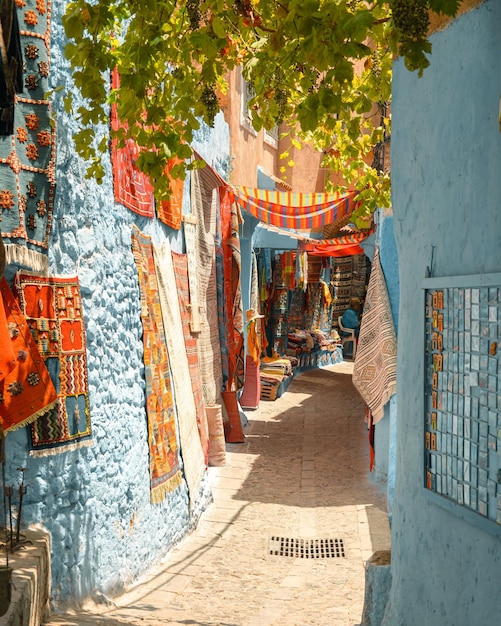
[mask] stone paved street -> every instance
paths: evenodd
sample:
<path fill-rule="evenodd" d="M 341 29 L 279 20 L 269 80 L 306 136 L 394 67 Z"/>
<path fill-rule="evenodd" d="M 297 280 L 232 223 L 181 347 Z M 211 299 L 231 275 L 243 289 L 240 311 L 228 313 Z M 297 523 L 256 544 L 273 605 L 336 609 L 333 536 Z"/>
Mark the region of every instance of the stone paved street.
<path fill-rule="evenodd" d="M 163 566 L 110 606 L 95 606 L 77 614 L 51 617 L 50 626 L 67 625 L 119 626 L 123 624 L 221 626 L 353 626 L 361 622 L 364 596 L 364 564 L 374 551 L 389 548 L 390 540 L 384 493 L 369 480 L 369 452 L 363 402 L 351 383 L 352 364 L 344 363 L 298 376 L 283 397 L 273 402 L 262 402 L 258 410 L 246 412 L 250 422 L 245 429 L 246 441 L 242 444 L 228 444 L 226 467 L 210 469 L 215 501 L 204 514 L 197 530 L 170 554 Z M 323 558 L 298 558 L 269 554 L 271 536 L 296 539 L 341 539 L 346 556 Z"/>

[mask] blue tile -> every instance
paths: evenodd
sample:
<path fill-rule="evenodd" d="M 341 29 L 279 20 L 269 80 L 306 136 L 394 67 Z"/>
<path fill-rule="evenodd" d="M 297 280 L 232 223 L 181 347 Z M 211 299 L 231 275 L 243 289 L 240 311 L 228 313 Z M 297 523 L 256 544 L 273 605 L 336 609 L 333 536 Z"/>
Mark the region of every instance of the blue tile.
<path fill-rule="evenodd" d="M 478 483 L 479 487 L 486 488 L 487 486 L 488 477 L 488 473 L 486 469 L 479 469 L 478 472 Z"/>
<path fill-rule="evenodd" d="M 464 291 L 464 298 L 465 308 L 469 308 L 469 307 L 471 303 L 471 289 L 467 288 Z"/>

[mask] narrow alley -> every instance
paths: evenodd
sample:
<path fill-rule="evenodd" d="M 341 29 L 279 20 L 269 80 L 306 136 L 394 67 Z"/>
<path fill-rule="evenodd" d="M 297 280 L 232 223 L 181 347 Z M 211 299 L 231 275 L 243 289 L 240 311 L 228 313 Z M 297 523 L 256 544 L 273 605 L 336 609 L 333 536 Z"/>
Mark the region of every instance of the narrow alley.
<path fill-rule="evenodd" d="M 273 402 L 261 402 L 258 410 L 247 412 L 246 441 L 242 444 L 227 444 L 227 462 L 224 468 L 211 468 L 214 502 L 204 514 L 198 527 L 182 544 L 175 548 L 160 568 L 126 594 L 112 602 L 86 607 L 86 611 L 62 616 L 53 615 L 46 626 L 67 625 L 119 626 L 123 624 L 221 626 L 354 626 L 361 622 L 364 598 L 364 563 L 375 551 L 390 548 L 390 535 L 383 491 L 369 480 L 369 449 L 363 402 L 351 381 L 352 364 L 347 362 L 300 374 L 282 397 Z M 287 551 L 286 539 L 303 540 L 307 558 L 270 554 L 275 549 Z M 311 540 L 319 540 L 327 549 L 326 556 L 312 559 Z"/>

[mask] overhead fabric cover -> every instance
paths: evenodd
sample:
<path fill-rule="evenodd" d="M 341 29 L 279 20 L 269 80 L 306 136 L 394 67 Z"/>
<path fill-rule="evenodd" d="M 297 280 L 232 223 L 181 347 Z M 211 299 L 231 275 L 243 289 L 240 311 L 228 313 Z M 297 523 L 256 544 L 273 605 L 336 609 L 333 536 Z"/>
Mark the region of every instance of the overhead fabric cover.
<path fill-rule="evenodd" d="M 361 233 L 354 233 L 327 240 L 320 240 L 312 244 L 311 240 L 307 242 L 300 242 L 299 247 L 301 251 L 306 252 L 310 255 L 325 256 L 331 256 L 335 257 L 361 254 L 364 252 L 360 244 L 371 235 L 375 231 L 372 230 Z"/>
<path fill-rule="evenodd" d="M 344 194 L 338 193 L 304 193 L 282 192 L 239 186 L 233 187 L 236 201 L 240 207 L 264 223 L 284 228 L 299 229 L 315 229 L 336 221 L 354 211 L 357 205 L 356 199 L 359 194 L 359 191 L 351 191 Z"/>

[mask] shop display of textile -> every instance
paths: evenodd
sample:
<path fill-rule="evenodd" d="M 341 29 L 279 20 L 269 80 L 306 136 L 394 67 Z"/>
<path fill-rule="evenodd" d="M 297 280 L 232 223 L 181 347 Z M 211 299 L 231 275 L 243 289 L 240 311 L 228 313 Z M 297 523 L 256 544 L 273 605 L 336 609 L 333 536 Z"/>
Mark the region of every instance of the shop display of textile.
<path fill-rule="evenodd" d="M 146 408 L 148 424 L 148 440 L 150 456 L 150 497 L 153 504 L 163 501 L 166 494 L 178 488 L 182 482 L 182 475 L 180 467 L 179 448 L 177 436 L 168 356 L 151 238 L 145 235 L 133 225 L 132 236 L 132 249 L 138 273 L 141 305 L 141 319 L 143 330 L 144 360 L 146 384 Z"/>
<path fill-rule="evenodd" d="M 365 297 L 367 281 L 367 277 L 370 267 L 370 263 L 364 253 L 357 255 L 337 258 L 332 260 L 332 264 L 330 282 L 332 290 L 332 322 L 334 326 L 337 320 L 349 306 L 352 297 L 360 298 L 362 301 Z"/>
<path fill-rule="evenodd" d="M 18 3 L 17 17 L 19 25 L 21 47 L 24 51 L 24 80 L 22 93 L 14 94 L 13 134 L 0 137 L 0 213 L 2 236 L 6 245 L 7 263 L 17 263 L 39 272 L 48 272 L 48 261 L 47 252 L 52 218 L 55 188 L 55 129 L 49 102 L 44 94 L 49 91 L 50 33 L 51 0 L 23 0 L 22 4 Z M 2 3 L 3 7 L 8 8 L 9 3 Z"/>
<path fill-rule="evenodd" d="M 283 284 L 285 288 L 291 290 L 295 289 L 296 285 L 295 277 L 296 263 L 296 253 L 289 251 L 283 253 L 281 257 L 282 263 L 282 272 Z"/>
<path fill-rule="evenodd" d="M 188 362 L 189 374 L 196 411 L 196 417 L 201 444 L 204 455 L 205 462 L 208 463 L 209 447 L 209 434 L 206 414 L 203 399 L 199 366 L 196 334 L 192 333 L 190 326 L 190 303 L 188 279 L 188 267 L 186 255 L 178 253 L 172 252 L 172 258 L 176 289 L 179 302 L 185 348 Z"/>
<path fill-rule="evenodd" d="M 274 401 L 277 397 L 279 388 L 284 378 L 284 375 L 274 374 L 266 374 L 260 373 L 260 380 L 261 388 L 260 399 L 263 400 Z"/>
<path fill-rule="evenodd" d="M 174 270 L 169 239 L 153 248 L 159 295 L 175 398 L 178 420 L 180 447 L 184 474 L 188 488 L 191 509 L 195 505 L 201 488 L 202 480 L 206 467 L 197 424 L 197 412 L 191 384 L 188 360 L 184 340 L 180 308 L 177 291 L 174 287 L 175 281 Z"/>
<path fill-rule="evenodd" d="M 241 208 L 266 224 L 270 224 L 278 227 L 303 230 L 319 229 L 325 224 L 335 222 L 344 216 L 351 214 L 356 207 L 358 191 L 351 191 L 344 193 L 305 193 L 283 192 L 239 186 L 234 188 L 235 197 Z"/>
<path fill-rule="evenodd" d="M 240 403 L 243 408 L 255 409 L 259 406 L 260 390 L 259 366 L 261 353 L 261 341 L 257 331 L 257 324 L 260 323 L 263 316 L 253 309 L 249 309 L 246 313 L 247 321 L 247 345 L 246 366 L 244 384 L 240 399 Z"/>
<path fill-rule="evenodd" d="M 23 314 L 57 391 L 58 399 L 56 406 L 31 424 L 32 455 L 39 456 L 54 454 L 91 444 L 91 427 L 88 388 L 85 329 L 78 277 L 41 276 L 30 272 L 17 272 L 15 279 L 15 291 Z"/>
<path fill-rule="evenodd" d="M 191 171 L 191 189 L 192 211 L 196 221 L 196 245 L 197 262 L 196 269 L 198 284 L 201 324 L 201 328 L 198 338 L 199 361 L 204 401 L 206 406 L 217 404 L 222 404 L 221 394 L 222 390 L 222 371 L 217 302 L 217 290 L 215 248 L 216 214 L 219 208 L 219 196 L 218 187 L 220 183 L 219 179 L 211 172 L 210 168 Z M 189 250 L 189 241 L 185 243 Z"/>
<path fill-rule="evenodd" d="M 396 375 L 397 345 L 390 303 L 383 272 L 379 258 L 379 250 L 376 248 L 364 308 L 353 372 L 353 382 L 372 413 L 374 423 L 378 422 L 384 415 L 384 406 L 396 391 Z"/>
<path fill-rule="evenodd" d="M 154 218 L 154 202 L 153 187 L 147 175 L 140 171 L 137 167 L 136 162 L 139 155 L 139 147 L 132 138 L 126 138 L 124 146 L 120 147 L 117 139 L 112 136 L 111 147 L 111 155 L 115 200 L 137 214 L 150 218 Z M 113 103 L 111 107 L 111 127 L 114 132 L 126 127 L 120 122 L 117 110 L 117 104 Z M 118 72 L 115 68 L 112 72 L 111 83 L 112 90 L 120 87 L 120 78 Z"/>
<path fill-rule="evenodd" d="M 0 282 L 0 423 L 4 432 L 26 426 L 55 407 L 57 399 L 57 392 L 27 323 L 5 277 L 1 277 Z"/>
<path fill-rule="evenodd" d="M 305 326 L 305 311 L 306 301 L 305 292 L 301 289 L 295 289 L 291 294 L 289 305 L 288 318 L 288 327 L 289 331 L 296 329 L 303 329 Z"/>

